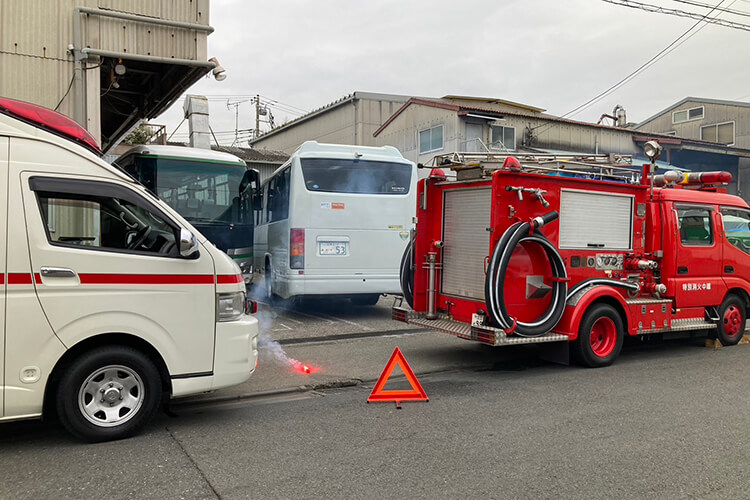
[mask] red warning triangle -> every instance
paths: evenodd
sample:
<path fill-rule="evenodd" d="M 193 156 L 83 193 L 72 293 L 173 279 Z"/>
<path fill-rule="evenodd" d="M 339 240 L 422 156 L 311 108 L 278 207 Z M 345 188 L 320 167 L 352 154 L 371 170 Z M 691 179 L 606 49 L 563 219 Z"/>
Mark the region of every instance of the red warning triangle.
<path fill-rule="evenodd" d="M 391 356 L 368 398 L 367 402 L 376 401 L 395 401 L 398 408 L 401 401 L 428 401 L 427 395 L 408 364 L 400 349 L 396 347 Z M 397 363 L 406 376 L 413 390 L 383 390 L 383 389 L 394 369 Z"/>

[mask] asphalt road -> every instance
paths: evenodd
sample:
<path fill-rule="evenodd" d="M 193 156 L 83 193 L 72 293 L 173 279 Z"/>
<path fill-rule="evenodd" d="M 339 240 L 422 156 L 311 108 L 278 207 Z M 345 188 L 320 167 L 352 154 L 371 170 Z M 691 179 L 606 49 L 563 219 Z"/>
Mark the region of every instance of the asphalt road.
<path fill-rule="evenodd" d="M 172 407 L 172 416 L 160 414 L 141 436 L 118 442 L 82 446 L 54 425 L 30 422 L 0 425 L 0 498 L 24 499 L 104 497 L 115 498 L 598 498 L 748 498 L 747 464 L 750 460 L 750 404 L 744 373 L 750 358 L 750 346 L 710 350 L 698 340 L 628 346 L 613 367 L 594 370 L 546 363 L 527 350 L 499 351 L 438 334 L 363 337 L 288 345 L 289 355 L 316 361 L 325 376 L 340 371 L 358 384 L 328 389 L 257 392 L 253 397 L 210 402 L 194 400 Z M 431 400 L 427 403 L 405 403 L 400 411 L 391 403 L 366 404 L 373 382 L 396 344 L 400 346 Z M 268 374 L 283 379 L 290 390 L 305 376 L 287 372 L 281 364 L 267 363 Z M 394 380 L 388 389 L 403 387 L 404 381 Z"/>
<path fill-rule="evenodd" d="M 383 296 L 375 306 L 357 306 L 346 300 L 310 299 L 296 299 L 284 300 L 276 298 L 271 305 L 264 299 L 259 299 L 259 311 L 257 315 L 261 324 L 262 331 L 269 332 L 272 337 L 283 344 L 312 338 L 366 335 L 377 335 L 386 331 L 414 329 L 405 323 L 396 322 L 391 319 L 391 308 L 397 299 L 393 296 Z"/>

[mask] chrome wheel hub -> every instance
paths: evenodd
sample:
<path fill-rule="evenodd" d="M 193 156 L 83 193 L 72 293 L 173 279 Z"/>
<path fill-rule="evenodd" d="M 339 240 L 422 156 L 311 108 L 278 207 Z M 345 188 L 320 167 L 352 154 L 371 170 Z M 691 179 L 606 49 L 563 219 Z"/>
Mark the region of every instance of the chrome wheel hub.
<path fill-rule="evenodd" d="M 101 427 L 113 427 L 124 423 L 136 415 L 143 403 L 145 395 L 145 386 L 139 375 L 132 368 L 120 365 L 109 365 L 96 370 L 85 379 L 79 391 L 78 400 L 78 405 L 82 415 L 90 422 Z"/>

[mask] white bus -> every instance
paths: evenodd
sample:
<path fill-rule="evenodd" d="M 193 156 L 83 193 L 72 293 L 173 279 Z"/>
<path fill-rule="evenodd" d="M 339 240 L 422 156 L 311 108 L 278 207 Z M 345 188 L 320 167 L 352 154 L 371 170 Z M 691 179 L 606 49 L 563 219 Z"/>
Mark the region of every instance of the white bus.
<path fill-rule="evenodd" d="M 262 284 L 266 297 L 327 296 L 349 298 L 357 305 L 374 305 L 381 294 L 400 294 L 399 263 L 408 241 L 416 204 L 417 165 L 405 159 L 396 148 L 321 144 L 308 140 L 262 185 L 262 209 L 256 212 L 255 247 L 255 271 L 263 276 L 255 282 Z"/>

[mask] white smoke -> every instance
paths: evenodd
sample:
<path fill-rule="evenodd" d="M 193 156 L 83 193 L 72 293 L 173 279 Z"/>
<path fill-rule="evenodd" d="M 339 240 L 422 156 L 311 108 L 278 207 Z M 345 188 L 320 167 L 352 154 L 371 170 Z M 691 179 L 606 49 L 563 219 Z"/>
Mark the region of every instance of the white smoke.
<path fill-rule="evenodd" d="M 288 366 L 299 371 L 305 371 L 302 363 L 295 359 L 289 357 L 279 342 L 274 339 L 271 334 L 273 322 L 277 315 L 275 312 L 268 310 L 260 310 L 254 315 L 258 319 L 259 327 L 259 341 L 258 345 L 262 353 L 266 352 L 270 359 L 284 366 Z"/>

